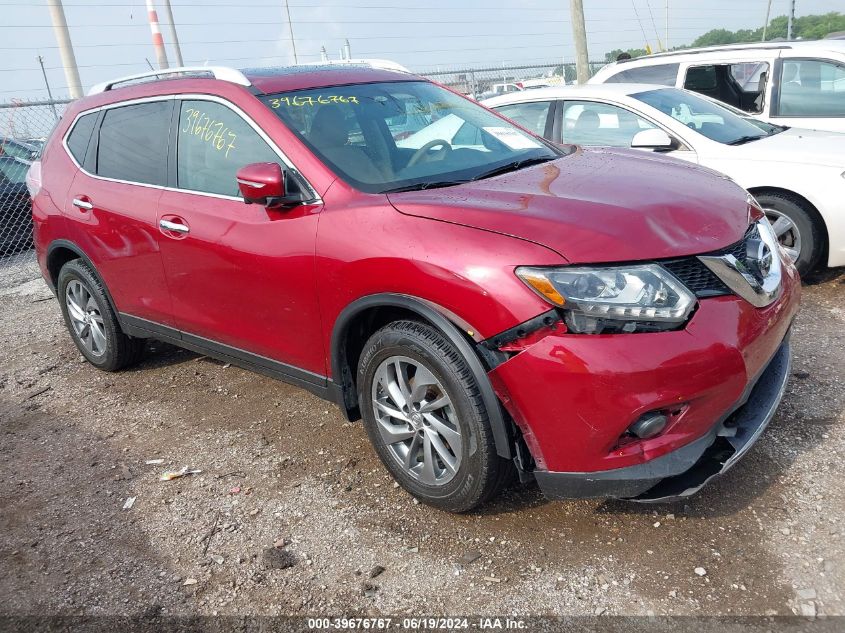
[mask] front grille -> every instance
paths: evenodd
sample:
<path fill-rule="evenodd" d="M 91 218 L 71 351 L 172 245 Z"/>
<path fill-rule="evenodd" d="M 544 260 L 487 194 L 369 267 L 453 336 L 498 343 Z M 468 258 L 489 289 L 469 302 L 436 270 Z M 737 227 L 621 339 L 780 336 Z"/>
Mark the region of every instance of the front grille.
<path fill-rule="evenodd" d="M 663 261 L 659 262 L 685 285 L 699 297 L 708 297 L 733 294 L 731 290 L 708 268 L 695 256 Z M 742 239 L 734 244 L 724 249 L 704 254 L 704 255 L 717 256 L 731 254 L 740 262 L 746 263 L 747 254 L 746 241 L 757 234 L 756 224 L 750 225 Z"/>

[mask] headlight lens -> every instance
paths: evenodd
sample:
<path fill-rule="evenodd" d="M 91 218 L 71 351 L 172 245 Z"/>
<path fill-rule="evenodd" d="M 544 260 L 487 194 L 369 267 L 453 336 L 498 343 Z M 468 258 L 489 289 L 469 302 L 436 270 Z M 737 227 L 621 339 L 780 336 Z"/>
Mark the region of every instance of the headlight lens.
<path fill-rule="evenodd" d="M 525 283 L 547 301 L 563 309 L 566 325 L 572 333 L 648 332 L 678 329 L 686 322 L 695 304 L 695 297 L 680 281 L 656 263 L 613 267 L 573 267 L 551 268 L 518 267 L 515 272 Z"/>

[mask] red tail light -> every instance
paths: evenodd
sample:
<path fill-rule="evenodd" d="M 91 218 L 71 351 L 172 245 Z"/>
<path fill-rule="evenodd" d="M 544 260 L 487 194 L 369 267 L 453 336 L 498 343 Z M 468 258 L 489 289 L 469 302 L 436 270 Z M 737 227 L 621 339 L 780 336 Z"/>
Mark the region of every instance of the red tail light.
<path fill-rule="evenodd" d="M 31 197 L 34 198 L 39 193 L 42 186 L 41 162 L 37 160 L 31 164 L 26 176 L 26 185 Z"/>

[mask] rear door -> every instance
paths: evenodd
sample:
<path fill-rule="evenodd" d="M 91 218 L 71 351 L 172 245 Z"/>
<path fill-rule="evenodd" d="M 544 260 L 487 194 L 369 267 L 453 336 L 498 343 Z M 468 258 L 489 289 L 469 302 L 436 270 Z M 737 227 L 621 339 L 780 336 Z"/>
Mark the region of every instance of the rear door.
<path fill-rule="evenodd" d="M 66 147 L 80 168 L 75 176 L 62 209 L 68 221 L 69 233 L 95 265 L 121 313 L 172 326 L 172 310 L 160 252 L 157 222 L 158 202 L 166 183 L 171 114 L 174 102 L 172 98 L 161 97 L 106 108 L 98 112 L 82 115 L 75 122 L 66 140 Z M 93 132 L 87 141 L 83 132 L 93 126 Z"/>
<path fill-rule="evenodd" d="M 256 204 L 245 204 L 239 194 L 235 174 L 240 167 L 257 162 L 274 162 L 285 165 L 285 160 L 266 135 L 242 112 L 223 99 L 191 95 L 178 103 L 172 132 L 177 141 L 172 155 L 171 186 L 161 197 L 159 221 L 163 255 L 178 329 L 187 343 L 216 347 L 218 351 L 313 384 L 325 383 L 325 366 L 315 284 L 315 239 L 321 204 L 307 204 L 284 210 L 272 210 Z"/>

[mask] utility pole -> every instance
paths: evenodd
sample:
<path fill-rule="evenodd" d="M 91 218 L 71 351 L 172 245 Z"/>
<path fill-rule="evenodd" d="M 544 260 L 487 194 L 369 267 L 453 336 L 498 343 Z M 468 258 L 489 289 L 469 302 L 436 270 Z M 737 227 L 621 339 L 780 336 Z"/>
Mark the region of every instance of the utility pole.
<path fill-rule="evenodd" d="M 787 33 L 787 40 L 793 40 L 793 23 L 795 12 L 795 8 L 796 0 L 791 0 L 790 5 L 790 10 L 788 18 Z"/>
<path fill-rule="evenodd" d="M 148 13 L 148 18 L 151 30 L 153 44 L 159 69 L 165 69 L 169 68 L 166 51 L 160 29 L 157 13 L 155 7 L 154 0 L 146 0 L 146 6 Z"/>
<path fill-rule="evenodd" d="M 585 84 L 588 80 L 590 76 L 586 32 L 583 5 L 582 0 L 570 0 L 570 15 L 576 54 L 576 64 L 577 80 L 578 84 Z"/>
<path fill-rule="evenodd" d="M 670 47 L 669 42 L 669 0 L 666 0 L 666 18 L 665 39 L 664 37 L 666 49 L 668 51 Z"/>
<path fill-rule="evenodd" d="M 38 63 L 39 62 L 44 80 L 49 100 L 53 102 L 53 97 L 49 83 L 44 66 L 44 61 L 42 56 L 38 54 L 37 59 Z M 59 119 L 55 106 L 52 102 L 51 106 L 54 116 L 57 122 Z"/>
<path fill-rule="evenodd" d="M 173 14 L 170 0 L 164 0 L 164 7 L 169 29 L 169 33 L 173 43 L 176 66 L 184 66 L 183 59 L 177 33 L 173 17 Z"/>
<path fill-rule="evenodd" d="M 295 64 L 298 64 L 298 58 L 296 49 L 295 38 L 292 23 L 291 15 L 290 11 L 289 0 L 285 0 L 285 4 L 287 17 L 289 28 L 294 59 Z"/>
<path fill-rule="evenodd" d="M 765 42 L 766 40 L 767 28 L 769 23 L 772 0 L 768 0 L 766 15 L 764 24 L 763 29 L 762 37 L 761 41 Z"/>
<path fill-rule="evenodd" d="M 54 32 L 60 52 L 61 59 L 70 96 L 75 99 L 82 97 L 82 88 L 74 53 L 61 0 L 48 0 Z"/>

